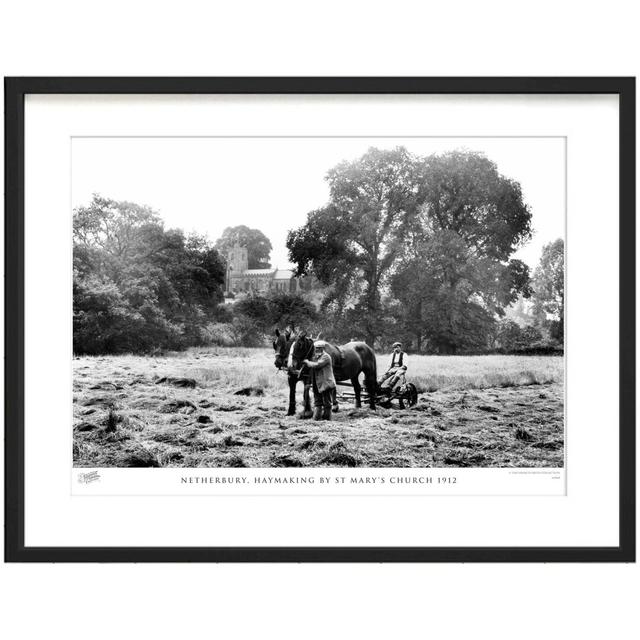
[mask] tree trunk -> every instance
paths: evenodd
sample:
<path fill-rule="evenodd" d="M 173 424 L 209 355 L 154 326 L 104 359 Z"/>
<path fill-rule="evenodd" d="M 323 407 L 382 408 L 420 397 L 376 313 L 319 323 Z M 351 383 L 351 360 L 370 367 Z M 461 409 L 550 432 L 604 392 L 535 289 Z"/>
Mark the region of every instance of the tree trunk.
<path fill-rule="evenodd" d="M 378 333 L 377 328 L 378 321 L 380 310 L 379 297 L 377 287 L 377 277 L 375 271 L 368 279 L 366 295 L 366 311 L 367 315 L 366 322 L 366 332 L 367 344 L 373 348 Z"/>

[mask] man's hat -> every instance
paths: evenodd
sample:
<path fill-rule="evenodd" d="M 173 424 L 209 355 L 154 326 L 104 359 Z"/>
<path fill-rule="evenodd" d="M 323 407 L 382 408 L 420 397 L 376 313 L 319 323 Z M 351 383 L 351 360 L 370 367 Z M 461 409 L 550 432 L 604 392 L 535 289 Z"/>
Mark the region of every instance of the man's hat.
<path fill-rule="evenodd" d="M 325 349 L 327 345 L 327 343 L 326 342 L 322 340 L 319 340 L 314 343 L 315 350 L 316 349 Z"/>
<path fill-rule="evenodd" d="M 402 347 L 402 343 L 398 342 L 396 342 L 392 345 L 392 349 L 393 348 L 397 347 L 395 346 Z"/>

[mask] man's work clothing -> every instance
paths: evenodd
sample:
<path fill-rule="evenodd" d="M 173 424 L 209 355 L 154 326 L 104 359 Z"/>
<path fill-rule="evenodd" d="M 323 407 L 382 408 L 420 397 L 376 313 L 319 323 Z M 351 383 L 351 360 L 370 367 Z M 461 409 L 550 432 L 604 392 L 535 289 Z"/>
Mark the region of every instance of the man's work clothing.
<path fill-rule="evenodd" d="M 332 360 L 329 354 L 323 352 L 316 361 L 308 362 L 307 366 L 311 369 L 312 386 L 314 397 L 314 418 L 330 420 L 332 408 L 332 397 L 336 384 L 333 372 Z"/>
<path fill-rule="evenodd" d="M 404 367 L 405 371 L 407 366 L 407 354 L 401 350 L 399 353 L 393 352 L 389 368 L 389 370 L 400 367 Z"/>
<path fill-rule="evenodd" d="M 335 389 L 336 387 L 336 381 L 333 373 L 332 360 L 328 353 L 322 353 L 319 358 L 315 361 L 308 362 L 307 366 L 311 369 L 313 383 L 315 388 L 321 393 L 325 391 Z"/>
<path fill-rule="evenodd" d="M 393 389 L 399 381 L 402 374 L 404 374 L 407 368 L 407 354 L 401 350 L 398 354 L 394 350 L 391 360 L 389 368 L 382 378 L 380 384 L 383 389 Z"/>
<path fill-rule="evenodd" d="M 331 418 L 333 398 L 333 389 L 328 389 L 322 392 L 319 392 L 316 385 L 313 386 L 314 396 L 314 415 L 315 419 L 325 419 L 330 420 Z"/>

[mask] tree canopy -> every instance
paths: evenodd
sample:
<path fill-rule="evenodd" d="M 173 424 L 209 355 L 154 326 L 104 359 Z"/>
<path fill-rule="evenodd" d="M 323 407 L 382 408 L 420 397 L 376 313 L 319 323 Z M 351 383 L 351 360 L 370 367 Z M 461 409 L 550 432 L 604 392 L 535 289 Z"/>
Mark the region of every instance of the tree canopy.
<path fill-rule="evenodd" d="M 390 151 L 371 148 L 360 158 L 351 162 L 343 162 L 329 171 L 326 178 L 330 189 L 330 201 L 326 206 L 308 214 L 307 223 L 302 227 L 289 233 L 287 243 L 291 261 L 297 265 L 297 274 L 313 273 L 322 283 L 333 285 L 324 303 L 336 302 L 341 306 L 351 298 L 362 311 L 362 330 L 372 342 L 380 330 L 376 323 L 380 312 L 380 288 L 403 248 L 403 237 L 409 224 L 418 214 L 420 184 L 416 158 L 400 147 Z"/>
<path fill-rule="evenodd" d="M 358 160 L 340 163 L 326 174 L 331 196 L 325 207 L 309 212 L 305 225 L 289 233 L 287 242 L 290 258 L 296 265 L 298 274 L 312 273 L 330 289 L 323 302 L 326 310 L 359 318 L 352 330 L 364 334 L 371 344 L 384 332 L 382 301 L 385 296 L 400 303 L 394 305 L 396 321 L 420 341 L 427 337 L 438 350 L 449 352 L 484 341 L 497 316 L 521 294 L 530 295 L 528 266 L 509 256 L 531 236 L 531 216 L 518 183 L 501 175 L 494 163 L 478 152 L 458 151 L 418 158 L 401 147 L 391 150 L 370 149 Z"/>
<path fill-rule="evenodd" d="M 236 244 L 247 248 L 249 269 L 266 269 L 271 268 L 270 259 L 270 254 L 272 250 L 272 244 L 266 235 L 258 229 L 253 229 L 243 225 L 225 228 L 222 235 L 215 243 L 215 247 L 226 261 L 230 249 Z"/>
<path fill-rule="evenodd" d="M 496 164 L 481 153 L 457 150 L 425 158 L 421 166 L 423 204 L 420 217 L 421 224 L 412 227 L 419 236 L 429 236 L 440 229 L 454 231 L 474 254 L 501 261 L 507 261 L 512 253 L 531 237 L 531 212 L 523 200 L 521 188 L 517 182 L 500 174 Z"/>
<path fill-rule="evenodd" d="M 149 208 L 128 202 L 115 201 L 95 195 L 89 206 L 75 209 L 73 221 L 74 256 L 74 352 L 86 353 L 142 352 L 166 348 L 179 348 L 199 343 L 203 328 L 215 315 L 222 296 L 224 266 L 217 251 L 202 237 L 197 235 L 185 236 L 181 230 L 165 230 L 159 216 Z"/>
<path fill-rule="evenodd" d="M 533 299 L 534 303 L 533 312 L 541 325 L 549 330 L 554 338 L 562 340 L 564 327 L 564 240 L 559 238 L 544 246 L 539 264 L 534 272 L 533 285 Z"/>

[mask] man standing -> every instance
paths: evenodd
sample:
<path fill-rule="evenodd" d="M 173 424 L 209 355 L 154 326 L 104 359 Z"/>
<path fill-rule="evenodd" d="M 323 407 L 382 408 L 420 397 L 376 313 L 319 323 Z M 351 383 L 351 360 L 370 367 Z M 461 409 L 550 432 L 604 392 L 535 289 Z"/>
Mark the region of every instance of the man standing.
<path fill-rule="evenodd" d="M 318 340 L 314 343 L 315 355 L 314 361 L 304 360 L 304 364 L 311 369 L 312 386 L 314 395 L 314 420 L 331 420 L 332 402 L 332 394 L 336 387 L 331 357 L 325 350 L 326 346 L 326 342 Z"/>
<path fill-rule="evenodd" d="M 407 371 L 407 357 L 406 353 L 402 351 L 402 344 L 396 341 L 393 345 L 393 351 L 389 368 L 388 369 L 381 379 L 381 387 L 385 393 L 390 394 L 402 375 Z"/>

